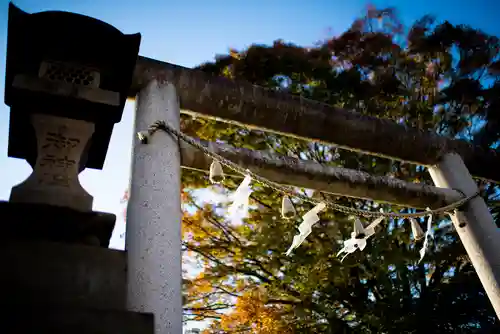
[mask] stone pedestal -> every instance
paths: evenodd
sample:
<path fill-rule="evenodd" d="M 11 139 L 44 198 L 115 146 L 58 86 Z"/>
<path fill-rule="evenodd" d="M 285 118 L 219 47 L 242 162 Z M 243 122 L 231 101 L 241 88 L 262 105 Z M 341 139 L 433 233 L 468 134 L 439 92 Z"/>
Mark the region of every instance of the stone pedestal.
<path fill-rule="evenodd" d="M 4 289 L 1 302 L 8 302 L 10 306 L 23 307 L 27 305 L 36 308 L 42 308 L 46 305 L 65 307 L 97 308 L 102 309 L 124 310 L 125 305 L 126 281 L 126 252 L 91 246 L 42 241 L 12 241 L 0 243 L 0 261 L 5 269 L 4 274 L 0 276 L 0 284 Z"/>
<path fill-rule="evenodd" d="M 144 314 L 126 311 L 86 309 L 80 308 L 58 307 L 23 307 L 17 308 L 11 307 L 0 316 L 0 324 L 2 327 L 2 333 L 9 334 L 39 334 L 43 333 L 58 334 L 142 334 L 153 333 L 154 323 L 154 317 L 150 314 Z"/>
<path fill-rule="evenodd" d="M 113 214 L 97 212 L 83 212 L 68 208 L 39 204 L 0 202 L 0 262 L 3 268 L 0 283 L 4 290 L 0 301 L 5 311 L 0 313 L 0 325 L 4 334 L 61 333 L 143 334 L 154 332 L 154 318 L 152 314 L 126 311 L 127 273 L 126 252 L 107 249 L 116 218 Z"/>
<path fill-rule="evenodd" d="M 125 311 L 126 299 L 126 252 L 91 246 L 42 241 L 16 241 L 0 243 L 0 261 L 4 269 L 0 279 L 0 284 L 4 289 L 1 301 L 4 311 L 0 313 L 0 325 L 3 333 L 10 334 L 66 333 L 79 334 L 137 334 L 154 333 L 154 319 L 152 314 Z"/>
<path fill-rule="evenodd" d="M 116 217 L 114 214 L 99 212 L 81 212 L 70 208 L 60 207 L 45 204 L 29 203 L 20 203 L 4 202 L 0 201 L 0 240 L 4 242 L 12 240 L 17 240 L 50 241 L 68 243 L 93 245 L 103 247 L 108 247 L 109 243 L 115 223 Z"/>

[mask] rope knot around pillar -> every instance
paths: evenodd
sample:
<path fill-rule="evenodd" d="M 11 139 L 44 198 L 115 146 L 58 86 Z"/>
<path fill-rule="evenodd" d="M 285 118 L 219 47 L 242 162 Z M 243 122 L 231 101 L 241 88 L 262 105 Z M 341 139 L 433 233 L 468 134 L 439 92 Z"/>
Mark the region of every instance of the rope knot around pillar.
<path fill-rule="evenodd" d="M 469 201 L 474 198 L 480 196 L 480 192 L 479 190 L 472 195 L 468 197 L 463 191 L 457 188 L 450 188 L 458 192 L 465 198 L 469 198 L 469 200 L 456 207 L 453 211 L 453 213 L 451 212 L 447 213 L 451 216 L 452 214 L 459 215 L 464 211 L 464 206 L 468 205 Z M 459 219 L 459 224 L 457 225 L 461 228 L 465 228 L 463 227 L 467 226 L 466 219 Z"/>
<path fill-rule="evenodd" d="M 149 126 L 149 127 L 147 131 L 142 131 L 137 133 L 138 139 L 140 140 L 141 144 L 148 144 L 151 136 L 156 132 L 159 130 L 165 131 L 166 133 L 170 133 L 166 124 L 164 120 L 158 120 Z"/>

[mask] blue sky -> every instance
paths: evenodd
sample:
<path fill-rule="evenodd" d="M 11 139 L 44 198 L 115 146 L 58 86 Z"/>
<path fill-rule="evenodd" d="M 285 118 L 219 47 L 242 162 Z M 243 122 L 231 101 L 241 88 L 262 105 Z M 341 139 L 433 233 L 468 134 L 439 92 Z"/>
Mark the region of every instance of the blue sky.
<path fill-rule="evenodd" d="M 343 32 L 362 11 L 367 2 L 360 0 L 343 1 L 337 0 L 313 0 L 309 1 L 289 0 L 255 0 L 251 1 L 235 0 L 215 0 L 211 1 L 191 0 L 178 1 L 158 0 L 102 0 L 98 2 L 89 0 L 19 0 L 13 2 L 25 11 L 62 10 L 75 12 L 98 18 L 115 26 L 126 33 L 142 33 L 142 41 L 140 54 L 146 56 L 190 67 L 212 59 L 216 53 L 225 53 L 230 47 L 240 49 L 252 43 L 269 43 L 278 38 L 304 45 L 309 45 L 330 35 Z M 133 116 L 133 102 L 125 108 L 122 122 L 115 126 L 104 170 L 86 170 L 79 176 L 83 185 L 94 197 L 94 210 L 118 213 L 120 221 L 123 207 L 119 202 L 128 182 Z M 376 6 L 387 6 L 395 3 L 404 21 L 411 22 L 425 14 L 431 13 L 455 23 L 465 23 L 482 29 L 489 33 L 500 35 L 500 26 L 494 17 L 500 10 L 500 2 L 489 0 L 466 1 L 462 0 L 418 1 L 373 1 Z M 7 200 L 12 186 L 24 180 L 32 170 L 25 161 L 7 158 L 8 108 L 3 103 L 0 107 L 0 193 L 0 199 Z M 4 77 L 8 1 L 0 0 L 0 76 Z M 4 91 L 3 79 L 0 83 L 0 93 Z"/>

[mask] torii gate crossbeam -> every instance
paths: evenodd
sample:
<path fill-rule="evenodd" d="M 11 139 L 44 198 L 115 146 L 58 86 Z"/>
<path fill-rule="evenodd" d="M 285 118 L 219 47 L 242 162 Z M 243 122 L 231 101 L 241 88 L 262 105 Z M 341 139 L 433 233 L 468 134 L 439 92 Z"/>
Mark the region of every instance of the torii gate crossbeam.
<path fill-rule="evenodd" d="M 226 78 L 211 76 L 199 71 L 144 57 L 138 57 L 130 97 L 134 97 L 140 89 L 152 79 L 166 79 L 177 88 L 181 111 L 199 114 L 201 117 L 210 118 L 299 138 L 333 144 L 348 149 L 388 158 L 429 166 L 436 165 L 447 152 L 456 152 L 461 156 L 472 175 L 483 179 L 500 182 L 500 155 L 492 150 L 484 150 L 461 140 L 455 140 L 410 128 L 389 120 L 365 115 L 284 93 L 270 90 L 244 82 L 233 81 Z"/>

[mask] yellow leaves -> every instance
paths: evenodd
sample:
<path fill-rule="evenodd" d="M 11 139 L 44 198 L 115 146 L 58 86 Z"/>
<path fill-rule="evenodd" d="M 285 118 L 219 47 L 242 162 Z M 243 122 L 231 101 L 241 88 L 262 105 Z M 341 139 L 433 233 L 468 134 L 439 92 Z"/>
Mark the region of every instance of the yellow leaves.
<path fill-rule="evenodd" d="M 262 334 L 294 333 L 283 320 L 284 311 L 288 311 L 282 306 L 270 305 L 266 305 L 267 299 L 267 289 L 255 285 L 255 283 L 247 279 L 243 276 L 234 278 L 229 281 L 214 276 L 210 270 L 206 270 L 197 275 L 190 283 L 187 294 L 190 302 L 187 307 L 193 310 L 193 319 L 201 319 L 205 316 L 215 316 L 220 317 L 220 321 L 214 322 L 206 333 L 216 333 L 221 330 L 229 332 L 248 330 L 251 328 L 251 333 Z M 208 306 L 226 305 L 234 303 L 234 307 L 232 311 L 228 313 L 222 313 L 216 309 L 210 309 Z M 234 296 L 228 299 L 228 294 Z M 226 284 L 222 283 L 224 281 L 228 282 Z"/>
<path fill-rule="evenodd" d="M 199 282 L 196 286 L 199 293 L 208 293 L 212 291 L 213 289 L 213 288 L 210 281 L 206 280 Z"/>
<path fill-rule="evenodd" d="M 292 333 L 293 331 L 288 327 L 283 319 L 283 311 L 279 307 L 265 304 L 266 297 L 265 290 L 257 288 L 248 291 L 238 298 L 233 312 L 222 316 L 221 321 L 211 328 L 216 329 L 221 329 L 230 332 L 246 329 L 252 329 L 252 333 L 261 334 L 271 334 Z"/>
<path fill-rule="evenodd" d="M 208 222 L 205 217 L 206 213 L 201 210 L 197 210 L 194 214 L 184 211 L 183 216 L 183 223 L 182 230 L 183 228 L 183 233 L 190 232 L 192 233 L 192 240 L 202 242 L 211 236 L 218 236 L 221 232 Z"/>
<path fill-rule="evenodd" d="M 234 79 L 234 76 L 231 69 L 233 68 L 231 66 L 227 66 L 223 69 L 222 74 L 223 76 L 231 79 Z"/>
<path fill-rule="evenodd" d="M 240 60 L 241 58 L 241 57 L 240 53 L 236 50 L 232 48 L 229 51 L 231 57 L 237 60 Z"/>
<path fill-rule="evenodd" d="M 207 277 L 204 271 L 202 271 L 192 280 L 189 288 L 187 292 L 190 297 L 194 297 L 190 299 L 192 300 L 197 299 L 203 296 L 204 295 L 209 293 L 214 290 L 214 289 L 210 280 L 208 279 L 211 277 Z"/>
<path fill-rule="evenodd" d="M 237 263 L 241 263 L 243 260 L 245 256 L 241 248 L 235 248 L 233 249 L 234 253 L 232 255 L 232 261 L 233 261 Z"/>
<path fill-rule="evenodd" d="M 236 291 L 243 292 L 246 287 L 248 283 L 247 282 L 245 279 L 240 279 L 242 278 L 236 280 L 236 282 L 235 287 L 236 285 Z"/>
<path fill-rule="evenodd" d="M 258 248 L 263 247 L 259 242 L 267 241 L 257 229 L 262 220 L 271 219 L 272 216 L 259 214 L 236 226 L 217 215 L 213 206 L 203 206 L 195 202 L 188 190 L 182 199 L 187 201 L 182 221 L 183 243 L 190 254 L 183 253 L 188 257 L 195 255 L 198 265 L 203 265 L 203 270 L 185 286 L 186 302 L 183 307 L 190 315 L 191 319 L 198 319 L 214 317 L 221 318 L 217 328 L 224 328 L 228 331 L 233 332 L 237 330 L 252 328 L 252 333 L 292 333 L 285 329 L 281 319 L 284 309 L 271 305 L 266 305 L 266 292 L 258 289 L 259 282 L 254 278 L 267 275 L 259 265 L 267 266 L 267 256 Z M 234 307 L 233 311 L 229 313 L 224 312 L 229 307 Z M 255 258 L 254 262 L 247 260 Z M 279 234 L 275 232 L 277 239 Z M 274 202 L 270 201 L 269 206 Z"/>
<path fill-rule="evenodd" d="M 187 202 L 191 200 L 191 198 L 190 194 L 186 191 L 185 190 L 183 186 L 181 189 L 181 200 L 183 203 Z"/>

